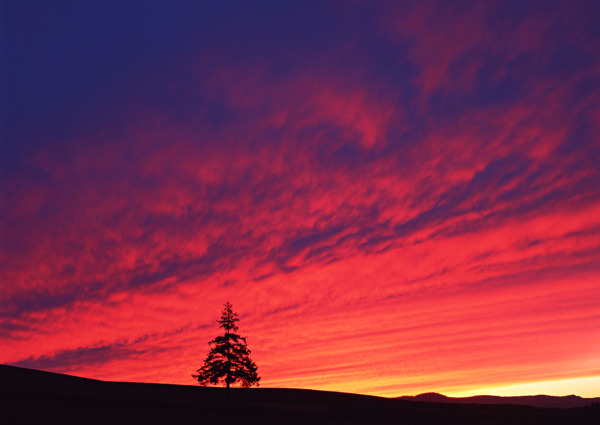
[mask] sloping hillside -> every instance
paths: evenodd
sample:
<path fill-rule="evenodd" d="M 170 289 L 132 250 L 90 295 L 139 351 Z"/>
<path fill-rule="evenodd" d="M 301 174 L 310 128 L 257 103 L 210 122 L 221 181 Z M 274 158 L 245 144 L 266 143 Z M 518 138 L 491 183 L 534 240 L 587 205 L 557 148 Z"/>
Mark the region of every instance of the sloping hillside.
<path fill-rule="evenodd" d="M 599 411 L 590 408 L 566 410 L 554 409 L 542 409 L 524 406 L 467 405 L 439 403 L 428 403 L 342 393 L 307 390 L 262 388 L 254 389 L 231 389 L 228 397 L 225 388 L 205 388 L 193 386 L 108 382 L 0 365 L 0 395 L 3 406 L 3 423 L 46 423 L 57 420 L 62 424 L 88 423 L 97 424 L 250 424 L 254 423 L 269 424 L 512 424 L 524 423 L 535 424 L 569 423 L 596 424 L 600 418 Z"/>

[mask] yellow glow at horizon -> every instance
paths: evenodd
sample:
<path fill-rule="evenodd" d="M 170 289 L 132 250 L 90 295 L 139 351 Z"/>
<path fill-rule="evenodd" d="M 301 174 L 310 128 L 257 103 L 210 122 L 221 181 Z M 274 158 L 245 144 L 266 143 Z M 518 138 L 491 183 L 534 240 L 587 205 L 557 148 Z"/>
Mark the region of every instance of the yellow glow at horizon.
<path fill-rule="evenodd" d="M 517 396 L 530 395 L 537 395 L 541 394 L 557 396 L 575 395 L 586 398 L 600 397 L 600 376 L 592 377 L 545 381 L 530 383 L 516 384 L 507 386 L 482 388 L 466 391 L 449 392 L 444 394 L 453 397 L 465 397 L 477 395 Z"/>

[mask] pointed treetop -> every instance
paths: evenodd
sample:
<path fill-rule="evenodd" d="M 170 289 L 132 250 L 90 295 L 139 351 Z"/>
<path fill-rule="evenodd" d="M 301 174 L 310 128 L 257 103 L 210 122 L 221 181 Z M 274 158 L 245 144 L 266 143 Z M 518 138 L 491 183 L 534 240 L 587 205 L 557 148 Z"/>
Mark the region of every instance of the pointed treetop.
<path fill-rule="evenodd" d="M 235 322 L 239 321 L 238 314 L 233 312 L 231 303 L 228 300 L 224 305 L 221 317 L 218 321 L 220 323 L 220 327 L 226 330 L 226 332 L 235 331 L 239 330 Z"/>

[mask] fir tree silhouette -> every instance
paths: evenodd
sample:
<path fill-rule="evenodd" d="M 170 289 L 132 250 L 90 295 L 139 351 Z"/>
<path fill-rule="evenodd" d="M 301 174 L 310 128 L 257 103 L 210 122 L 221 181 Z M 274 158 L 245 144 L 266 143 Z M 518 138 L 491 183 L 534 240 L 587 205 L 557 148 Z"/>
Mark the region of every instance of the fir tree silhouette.
<path fill-rule="evenodd" d="M 200 385 L 217 385 L 223 382 L 228 389 L 232 384 L 239 382 L 245 388 L 255 385 L 259 385 L 260 378 L 257 373 L 257 366 L 250 358 L 251 351 L 247 347 L 246 338 L 237 334 L 238 328 L 235 323 L 239 321 L 238 314 L 233 312 L 231 303 L 227 302 L 224 306 L 221 317 L 218 321 L 225 331 L 224 335 L 218 336 L 209 342 L 211 349 L 206 358 L 202 367 L 192 377 L 197 380 Z"/>

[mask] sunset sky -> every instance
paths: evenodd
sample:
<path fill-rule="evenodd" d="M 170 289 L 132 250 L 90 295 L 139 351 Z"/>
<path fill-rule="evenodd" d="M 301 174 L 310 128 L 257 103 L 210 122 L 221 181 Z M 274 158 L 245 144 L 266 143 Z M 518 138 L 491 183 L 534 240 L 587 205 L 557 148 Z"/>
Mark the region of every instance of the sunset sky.
<path fill-rule="evenodd" d="M 453 1 L 55 1 L 3 0 L 1 13 L 0 314 L 0 363 L 108 380 L 195 385 L 191 374 L 203 364 L 224 303 L 229 300 L 240 316 L 240 333 L 246 337 L 264 387 L 306 388 L 396 396 L 434 391 L 449 395 L 546 393 L 600 397 L 600 1 Z"/>

